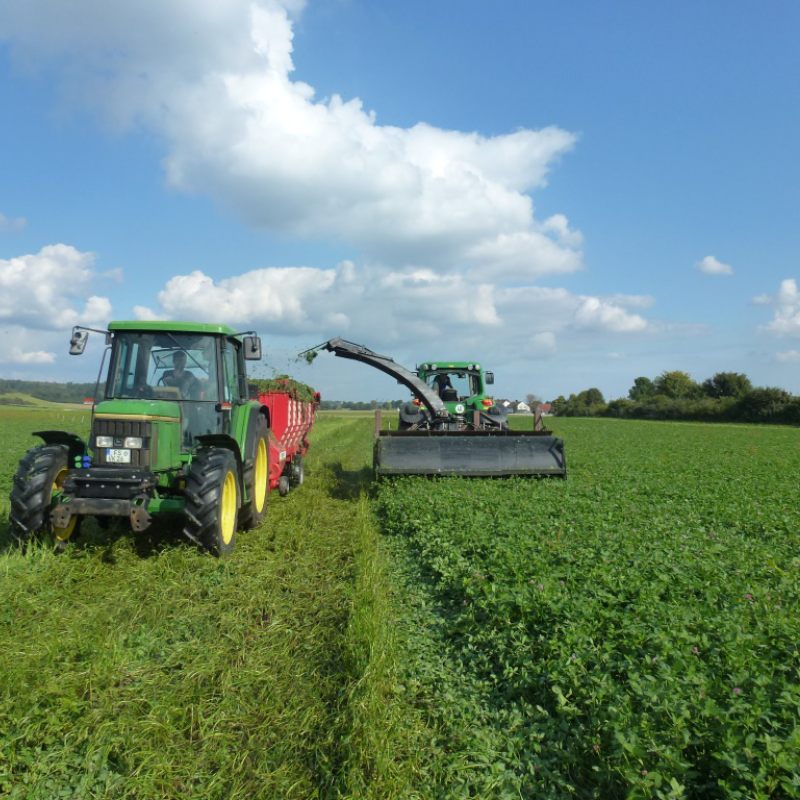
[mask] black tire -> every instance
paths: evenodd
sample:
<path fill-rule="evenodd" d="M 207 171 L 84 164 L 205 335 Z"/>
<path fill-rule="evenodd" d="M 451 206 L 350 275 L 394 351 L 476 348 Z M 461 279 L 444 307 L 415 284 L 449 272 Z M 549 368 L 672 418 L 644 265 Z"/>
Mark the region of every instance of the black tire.
<path fill-rule="evenodd" d="M 279 495 L 283 497 L 287 496 L 290 490 L 290 478 L 286 475 L 282 475 L 279 479 L 278 487 Z"/>
<path fill-rule="evenodd" d="M 69 537 L 76 536 L 80 529 L 81 517 L 73 517 L 66 528 L 55 529 L 50 521 L 54 492 L 63 482 L 68 472 L 69 455 L 68 448 L 62 445 L 40 445 L 29 451 L 21 460 L 14 476 L 10 499 L 11 509 L 9 514 L 12 536 L 23 547 L 32 537 L 42 538 L 62 550 Z"/>
<path fill-rule="evenodd" d="M 246 463 L 243 476 L 246 494 L 250 502 L 241 509 L 239 519 L 240 527 L 245 530 L 254 528 L 259 526 L 263 520 L 266 512 L 269 489 L 269 429 L 267 421 L 264 415 L 259 413 L 253 438 L 250 444 L 249 458 Z"/>
<path fill-rule="evenodd" d="M 304 461 L 303 456 L 297 455 L 292 459 L 289 477 L 291 485 L 298 487 L 303 485 L 304 481 Z"/>
<path fill-rule="evenodd" d="M 221 448 L 200 448 L 193 459 L 187 479 L 185 493 L 185 517 L 184 534 L 195 543 L 216 555 L 228 555 L 234 546 L 240 497 L 237 461 L 232 451 Z"/>

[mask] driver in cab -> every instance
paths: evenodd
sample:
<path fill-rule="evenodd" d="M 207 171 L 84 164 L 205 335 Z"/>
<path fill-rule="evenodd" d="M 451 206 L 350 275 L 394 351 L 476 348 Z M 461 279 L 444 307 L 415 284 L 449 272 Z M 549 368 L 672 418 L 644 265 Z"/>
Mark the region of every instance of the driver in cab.
<path fill-rule="evenodd" d="M 163 383 L 167 386 L 177 387 L 179 390 L 183 399 L 192 399 L 197 397 L 200 391 L 199 381 L 195 375 L 185 369 L 186 365 L 187 357 L 185 352 L 181 350 L 174 353 L 173 358 L 173 370 L 166 373 L 163 377 Z"/>

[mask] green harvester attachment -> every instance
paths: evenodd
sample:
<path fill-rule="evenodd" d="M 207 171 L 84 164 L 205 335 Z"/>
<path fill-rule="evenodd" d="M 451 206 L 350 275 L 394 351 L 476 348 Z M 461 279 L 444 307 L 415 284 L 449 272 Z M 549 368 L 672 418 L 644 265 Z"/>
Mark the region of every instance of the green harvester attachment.
<path fill-rule="evenodd" d="M 395 363 L 390 357 L 376 353 L 360 345 L 335 338 L 305 352 L 324 349 L 338 356 L 368 364 L 390 375 L 412 392 L 414 399 L 400 407 L 397 429 L 383 428 L 381 411 L 376 412 L 374 463 L 376 475 L 426 475 L 490 477 L 513 476 L 566 476 L 566 461 L 563 441 L 545 429 L 537 409 L 533 419 L 532 431 L 509 428 L 507 410 L 494 404 L 486 394 L 486 386 L 493 383 L 493 374 L 482 370 L 480 364 L 473 362 L 425 362 L 415 373 Z"/>

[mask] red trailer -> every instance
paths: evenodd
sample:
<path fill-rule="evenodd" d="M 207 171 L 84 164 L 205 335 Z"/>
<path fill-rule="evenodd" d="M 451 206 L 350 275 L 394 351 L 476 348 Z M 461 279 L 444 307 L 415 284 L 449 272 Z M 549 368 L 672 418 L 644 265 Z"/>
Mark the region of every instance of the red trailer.
<path fill-rule="evenodd" d="M 303 460 L 309 446 L 308 434 L 313 424 L 320 401 L 320 394 L 315 392 L 311 401 L 300 399 L 298 389 L 288 380 L 279 380 L 275 383 L 284 384 L 278 388 L 259 393 L 258 399 L 267 410 L 270 428 L 269 445 L 269 491 L 277 488 L 281 496 L 285 496 L 292 486 L 302 485 L 304 478 L 304 467 Z"/>

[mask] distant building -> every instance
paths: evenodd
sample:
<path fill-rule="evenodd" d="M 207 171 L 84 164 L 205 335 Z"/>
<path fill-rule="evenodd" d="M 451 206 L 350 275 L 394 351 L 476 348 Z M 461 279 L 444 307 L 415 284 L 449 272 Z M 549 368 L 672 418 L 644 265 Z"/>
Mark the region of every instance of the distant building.
<path fill-rule="evenodd" d="M 543 403 L 539 405 L 539 407 L 542 415 L 548 416 L 552 414 L 552 403 Z"/>
<path fill-rule="evenodd" d="M 509 401 L 505 407 L 510 413 L 514 413 L 527 414 L 531 413 L 531 409 L 529 405 L 523 401 Z"/>

